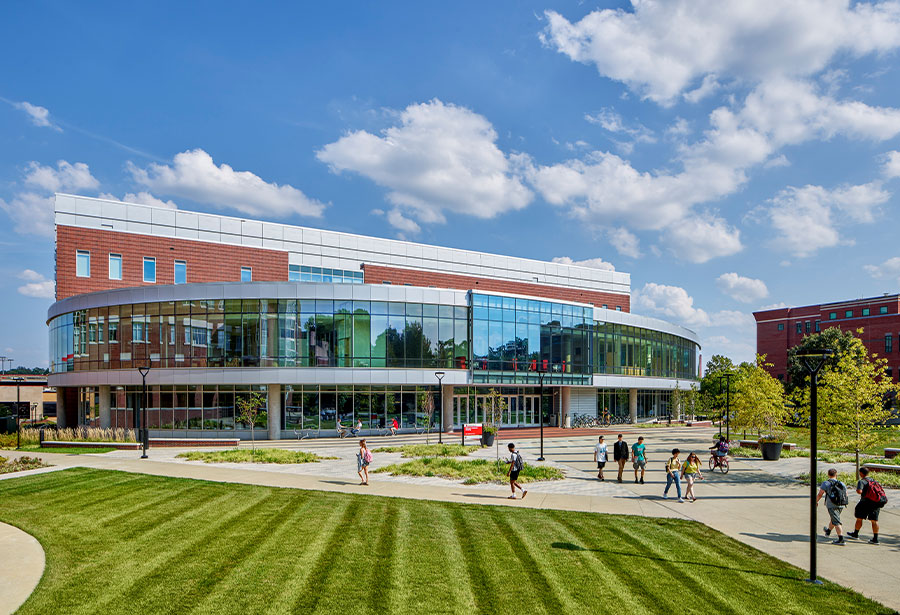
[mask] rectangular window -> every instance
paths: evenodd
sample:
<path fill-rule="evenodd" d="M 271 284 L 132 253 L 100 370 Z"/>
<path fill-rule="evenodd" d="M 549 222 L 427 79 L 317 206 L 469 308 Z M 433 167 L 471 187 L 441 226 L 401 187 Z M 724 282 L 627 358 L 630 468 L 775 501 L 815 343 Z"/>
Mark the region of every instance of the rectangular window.
<path fill-rule="evenodd" d="M 622 311 L 622 310 L 621 306 L 616 306 L 616 311 Z"/>
<path fill-rule="evenodd" d="M 90 277 L 90 251 L 78 250 L 76 253 L 76 277 Z"/>
<path fill-rule="evenodd" d="M 109 342 L 113 343 L 118 342 L 118 321 L 110 321 L 108 324 L 108 338 Z"/>
<path fill-rule="evenodd" d="M 830 312 L 829 315 L 829 320 L 832 320 L 837 319 L 837 312 Z"/>
<path fill-rule="evenodd" d="M 784 323 L 779 323 L 777 329 L 778 327 L 778 331 L 784 331 L 785 327 Z"/>
<path fill-rule="evenodd" d="M 888 309 L 887 306 L 881 306 L 879 309 L 879 314 L 886 314 L 888 313 Z"/>
<path fill-rule="evenodd" d="M 114 280 L 122 280 L 122 256 L 118 254 L 109 253 L 109 279 Z"/>
<path fill-rule="evenodd" d="M 821 321 L 817 320 L 815 322 L 815 332 L 820 332 L 821 328 Z"/>
<path fill-rule="evenodd" d="M 845 313 L 845 317 L 848 318 L 852 318 L 853 316 L 853 310 L 846 310 Z"/>
<path fill-rule="evenodd" d="M 870 314 L 870 308 L 863 308 L 862 311 L 862 316 L 869 316 Z"/>
<path fill-rule="evenodd" d="M 176 260 L 174 263 L 174 284 L 185 284 L 187 275 L 187 266 L 186 261 L 180 260 Z"/>
<path fill-rule="evenodd" d="M 802 324 L 801 322 L 797 322 L 796 325 L 796 332 L 798 335 L 802 334 Z"/>
<path fill-rule="evenodd" d="M 383 281 L 382 283 L 385 285 L 390 285 L 393 284 L 389 281 Z"/>
<path fill-rule="evenodd" d="M 888 333 L 885 337 L 885 353 L 891 353 L 892 351 L 892 335 Z"/>
<path fill-rule="evenodd" d="M 602 307 L 604 309 L 608 309 L 608 305 L 607 304 L 603 304 Z"/>
<path fill-rule="evenodd" d="M 156 283 L 156 259 L 153 257 L 144 257 L 143 262 L 143 282 Z"/>
<path fill-rule="evenodd" d="M 288 281 L 293 281 L 297 282 L 301 281 L 301 274 L 300 265 L 289 265 Z"/>
<path fill-rule="evenodd" d="M 805 332 L 807 335 L 811 333 L 811 323 L 808 321 L 806 321 L 805 324 Z"/>
<path fill-rule="evenodd" d="M 252 282 L 252 267 L 241 267 L 241 282 Z"/>

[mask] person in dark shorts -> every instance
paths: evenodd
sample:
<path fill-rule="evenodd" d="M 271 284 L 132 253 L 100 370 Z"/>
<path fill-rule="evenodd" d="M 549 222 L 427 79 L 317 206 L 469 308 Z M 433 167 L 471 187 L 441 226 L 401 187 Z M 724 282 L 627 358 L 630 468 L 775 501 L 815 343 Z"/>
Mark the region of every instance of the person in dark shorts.
<path fill-rule="evenodd" d="M 509 467 L 507 474 L 510 480 L 511 496 L 507 499 L 516 499 L 515 490 L 517 488 L 521 490 L 523 500 L 527 492 L 517 481 L 520 472 L 524 465 L 523 459 L 521 455 L 516 449 L 514 443 L 508 443 L 508 449 L 510 452 L 510 457 L 508 461 Z"/>
<path fill-rule="evenodd" d="M 865 493 L 870 487 L 868 476 L 869 472 L 867 468 L 863 467 L 859 469 L 860 480 L 857 482 L 856 491 L 861 497 L 853 512 L 856 519 L 854 530 L 846 534 L 849 538 L 859 539 L 859 532 L 865 519 L 871 520 L 873 536 L 869 543 L 874 544 L 878 544 L 879 523 L 878 524 L 880 508 L 876 502 L 865 497 Z"/>
<path fill-rule="evenodd" d="M 594 460 L 597 464 L 598 470 L 598 479 L 602 481 L 604 480 L 603 470 L 607 460 L 607 445 L 604 441 L 604 437 L 601 435 L 598 442 L 594 450 Z"/>
<path fill-rule="evenodd" d="M 622 477 L 625 465 L 629 458 L 629 448 L 626 441 L 623 440 L 623 434 L 618 434 L 618 438 L 614 445 L 614 459 L 618 465 L 618 473 L 617 482 L 622 483 Z"/>

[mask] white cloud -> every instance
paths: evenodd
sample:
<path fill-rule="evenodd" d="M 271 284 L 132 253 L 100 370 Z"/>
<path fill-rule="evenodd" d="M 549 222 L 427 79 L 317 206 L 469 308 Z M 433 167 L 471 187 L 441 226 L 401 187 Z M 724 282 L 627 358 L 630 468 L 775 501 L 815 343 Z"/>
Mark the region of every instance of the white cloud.
<path fill-rule="evenodd" d="M 677 138 L 687 136 L 691 131 L 690 122 L 684 118 L 678 117 L 665 131 L 666 135 L 672 138 Z"/>
<path fill-rule="evenodd" d="M 828 190 L 820 186 L 789 187 L 779 192 L 770 202 L 768 216 L 777 235 L 771 242 L 772 247 L 788 251 L 798 257 L 807 257 L 824 248 L 852 244 L 851 240 L 841 238 L 838 227 L 850 223 L 872 223 L 878 213 L 878 207 L 889 199 L 890 193 L 882 189 L 879 181 L 866 184 L 840 187 L 833 190 Z"/>
<path fill-rule="evenodd" d="M 562 257 L 554 257 L 551 262 L 568 265 L 573 265 L 609 271 L 615 271 L 615 266 L 599 257 L 595 258 L 576 261 L 569 257 L 566 256 Z"/>
<path fill-rule="evenodd" d="M 707 74 L 698 88 L 689 92 L 686 92 L 683 96 L 685 100 L 691 103 L 696 103 L 709 96 L 719 89 L 721 87 L 715 74 Z"/>
<path fill-rule="evenodd" d="M 633 300 L 639 307 L 665 316 L 684 326 L 691 327 L 704 326 L 710 324 L 710 318 L 708 312 L 694 306 L 694 301 L 684 288 L 674 286 L 652 283 L 646 283 L 639 292 L 633 293 Z"/>
<path fill-rule="evenodd" d="M 323 203 L 308 197 L 298 189 L 286 184 L 282 185 L 268 182 L 248 171 L 236 171 L 227 164 L 216 165 L 210 155 L 201 148 L 176 154 L 171 165 L 151 163 L 147 168 L 140 168 L 129 162 L 127 167 L 136 182 L 154 192 L 188 199 L 222 209 L 231 209 L 252 216 L 263 216 L 286 217 L 296 214 L 313 217 L 320 217 L 325 207 Z"/>
<path fill-rule="evenodd" d="M 780 154 L 780 155 L 772 157 L 763 164 L 763 168 L 773 168 L 786 167 L 791 165 L 790 161 L 784 154 Z"/>
<path fill-rule="evenodd" d="M 622 255 L 632 258 L 641 258 L 639 238 L 625 228 L 621 227 L 620 228 L 612 229 L 608 232 L 608 238 L 612 246 Z"/>
<path fill-rule="evenodd" d="M 127 193 L 120 199 L 109 193 L 103 193 L 99 194 L 99 198 L 145 205 L 169 209 L 177 209 L 177 204 L 170 200 L 165 201 L 156 197 L 146 191 L 142 191 L 137 193 Z"/>
<path fill-rule="evenodd" d="M 769 292 L 767 286 L 762 280 L 741 276 L 736 273 L 733 272 L 720 275 L 716 280 L 716 284 L 721 291 L 736 300 L 745 303 L 752 303 L 760 300 L 768 296 Z"/>
<path fill-rule="evenodd" d="M 893 257 L 888 259 L 879 265 L 865 265 L 864 268 L 872 277 L 879 279 L 889 278 L 895 280 L 900 284 L 900 257 Z"/>
<path fill-rule="evenodd" d="M 635 93 L 664 105 L 673 104 L 680 95 L 694 87 L 696 92 L 711 88 L 709 76 L 757 82 L 776 75 L 806 76 L 821 72 L 838 53 L 856 57 L 875 52 L 887 52 L 900 45 L 900 9 L 896 2 L 852 3 L 845 0 L 798 0 L 786 4 L 778 0 L 758 0 L 754 2 L 711 0 L 680 0 L 657 2 L 633 0 L 633 12 L 617 9 L 596 10 L 574 23 L 554 11 L 545 11 L 548 24 L 541 36 L 543 42 L 574 61 L 594 65 L 601 75 L 626 84 Z"/>
<path fill-rule="evenodd" d="M 55 298 L 55 282 L 30 269 L 26 269 L 17 275 L 18 278 L 26 281 L 26 284 L 17 288 L 18 292 L 23 295 L 32 297 L 52 299 Z"/>
<path fill-rule="evenodd" d="M 61 129 L 50 121 L 50 113 L 48 109 L 44 107 L 32 104 L 26 101 L 15 103 L 11 103 L 17 108 L 27 113 L 30 118 L 33 125 L 40 127 L 49 127 L 61 132 Z"/>
<path fill-rule="evenodd" d="M 420 232 L 421 228 L 415 221 L 405 217 L 399 209 L 395 208 L 387 212 L 387 219 L 390 224 L 402 232 L 415 234 Z"/>
<path fill-rule="evenodd" d="M 656 139 L 653 135 L 653 131 L 640 123 L 628 124 L 613 108 L 604 108 L 594 114 L 585 114 L 585 120 L 593 124 L 598 125 L 607 131 L 616 134 L 622 134 L 630 138 L 630 141 L 615 141 L 626 153 L 630 153 L 636 143 L 655 143 Z"/>
<path fill-rule="evenodd" d="M 8 202 L 0 198 L 0 206 L 13 221 L 15 232 L 22 234 L 31 234 L 52 237 L 54 233 L 54 198 L 46 196 L 33 192 L 20 192 Z"/>
<path fill-rule="evenodd" d="M 706 214 L 691 218 L 687 218 L 672 225 L 665 233 L 665 241 L 674 255 L 683 260 L 694 263 L 703 263 L 715 258 L 727 256 L 740 252 L 743 248 L 740 238 L 740 231 L 730 225 L 723 219 L 710 214 Z"/>
<path fill-rule="evenodd" d="M 727 327 L 740 330 L 744 330 L 753 327 L 755 331 L 755 320 L 752 314 L 733 310 L 724 310 L 713 313 L 710 317 L 709 326 L 716 327 Z"/>
<path fill-rule="evenodd" d="M 507 155 L 496 146 L 497 135 L 490 121 L 469 109 L 435 100 L 421 104 L 412 104 L 398 114 L 399 123 L 384 130 L 378 135 L 362 130 L 349 133 L 318 151 L 316 156 L 336 173 L 347 171 L 355 172 L 388 189 L 387 199 L 403 217 L 395 217 L 402 225 L 412 218 L 419 224 L 444 223 L 446 212 L 486 218 L 527 207 L 534 195 L 522 182 L 516 171 L 520 158 Z"/>
<path fill-rule="evenodd" d="M 900 151 L 890 151 L 885 154 L 882 169 L 882 173 L 886 179 L 890 179 L 900 177 Z"/>
<path fill-rule="evenodd" d="M 33 161 L 29 163 L 24 179 L 24 183 L 40 188 L 49 192 L 68 191 L 76 191 L 86 189 L 96 189 L 99 185 L 99 181 L 91 175 L 88 165 L 80 162 L 72 164 L 64 160 L 59 160 L 55 169 L 51 166 L 45 166 Z"/>

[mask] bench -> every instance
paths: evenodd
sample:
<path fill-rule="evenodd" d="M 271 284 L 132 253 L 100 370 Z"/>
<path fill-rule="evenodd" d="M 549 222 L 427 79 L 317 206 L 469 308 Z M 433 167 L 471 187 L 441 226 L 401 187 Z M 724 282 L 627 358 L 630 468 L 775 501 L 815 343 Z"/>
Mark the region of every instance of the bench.
<path fill-rule="evenodd" d="M 900 473 L 900 465 L 883 464 L 873 463 L 866 463 L 862 466 L 874 472 L 879 472 Z"/>
<path fill-rule="evenodd" d="M 900 448 L 884 448 L 884 458 L 891 459 L 897 456 L 900 452 Z"/>
<path fill-rule="evenodd" d="M 295 429 L 293 431 L 299 441 L 300 440 L 314 437 L 318 438 L 320 430 L 318 428 L 314 429 L 303 429 L 299 430 Z"/>
<path fill-rule="evenodd" d="M 759 449 L 759 442 L 756 440 L 739 440 L 739 446 L 746 448 Z M 783 445 L 783 450 L 797 450 L 797 444 L 793 443 L 785 442 Z"/>

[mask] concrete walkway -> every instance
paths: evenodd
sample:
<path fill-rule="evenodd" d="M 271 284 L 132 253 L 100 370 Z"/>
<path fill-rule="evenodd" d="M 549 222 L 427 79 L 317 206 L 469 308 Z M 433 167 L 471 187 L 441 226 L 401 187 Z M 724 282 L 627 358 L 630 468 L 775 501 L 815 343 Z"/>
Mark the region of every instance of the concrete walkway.
<path fill-rule="evenodd" d="M 42 577 L 45 565 L 45 557 L 44 550 L 36 539 L 23 531 L 11 525 L 0 523 L 0 615 L 7 615 L 15 612 L 31 594 Z"/>
<path fill-rule="evenodd" d="M 644 485 L 635 484 L 629 463 L 622 485 L 615 482 L 614 462 L 607 465 L 605 482 L 598 482 L 591 452 L 597 436 L 558 437 L 544 440 L 544 453 L 548 463 L 564 469 L 566 480 L 532 484 L 527 499 L 510 501 L 508 487 L 496 485 L 472 486 L 437 478 L 394 477 L 373 473 L 370 487 L 359 486 L 355 462 L 356 442 L 331 440 L 292 442 L 265 442 L 262 446 L 279 446 L 337 456 L 337 460 L 290 466 L 254 464 L 206 464 L 177 459 L 180 450 L 150 449 L 150 459 L 141 461 L 133 451 L 83 455 L 38 454 L 44 459 L 61 467 L 80 466 L 196 479 L 420 499 L 693 519 L 803 569 L 809 564 L 809 490 L 790 477 L 808 470 L 809 459 L 792 459 L 777 463 L 754 460 L 734 460 L 729 475 L 705 473 L 706 479 L 696 485 L 698 502 L 679 504 L 671 492 L 668 501 L 661 498 L 665 482 L 664 463 L 673 447 L 681 448 L 683 459 L 693 449 L 706 464 L 714 430 L 693 428 L 643 429 L 626 435 L 629 445 L 641 434 L 646 440 L 649 462 Z M 854 589 L 893 608 L 900 608 L 900 502 L 892 489 L 889 506 L 882 510 L 880 546 L 866 544 L 871 532 L 868 522 L 862 527 L 865 540 L 851 541 L 844 547 L 835 546 L 819 532 L 818 575 Z M 538 440 L 516 440 L 528 463 L 534 463 L 540 453 Z M 370 440 L 370 448 L 404 443 L 425 438 L 401 437 Z M 399 454 L 376 453 L 373 469 L 399 460 Z M 852 509 L 859 497 L 851 490 L 851 501 L 843 517 L 848 530 L 853 527 Z M 824 503 L 819 507 L 817 529 L 828 523 Z M 471 457 L 495 458 L 495 449 L 479 449 Z M 615 436 L 605 435 L 611 452 Z M 501 458 L 506 442 L 500 441 Z"/>

